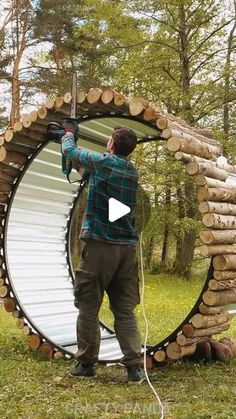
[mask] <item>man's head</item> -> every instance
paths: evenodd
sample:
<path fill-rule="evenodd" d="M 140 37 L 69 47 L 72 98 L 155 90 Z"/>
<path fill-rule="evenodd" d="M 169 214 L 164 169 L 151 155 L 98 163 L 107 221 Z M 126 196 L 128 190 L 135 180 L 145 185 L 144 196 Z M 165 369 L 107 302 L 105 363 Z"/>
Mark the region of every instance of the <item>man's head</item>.
<path fill-rule="evenodd" d="M 113 154 L 122 156 L 127 157 L 135 149 L 137 142 L 137 137 L 135 133 L 132 129 L 125 127 L 116 127 L 118 128 L 114 128 L 114 130 L 107 144 L 107 151 Z"/>

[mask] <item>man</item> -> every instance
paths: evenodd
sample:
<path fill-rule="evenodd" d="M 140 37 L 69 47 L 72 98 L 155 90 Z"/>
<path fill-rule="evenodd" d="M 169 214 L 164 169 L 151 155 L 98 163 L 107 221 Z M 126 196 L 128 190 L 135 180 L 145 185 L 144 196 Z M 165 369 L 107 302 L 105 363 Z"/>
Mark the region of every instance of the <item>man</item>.
<path fill-rule="evenodd" d="M 75 305 L 79 310 L 77 322 L 77 332 L 78 350 L 76 357 L 80 363 L 70 370 L 70 376 L 77 377 L 90 377 L 95 375 L 95 365 L 98 359 L 100 340 L 100 330 L 98 316 L 105 290 L 108 295 L 111 309 L 114 316 L 114 327 L 123 355 L 121 362 L 126 366 L 128 374 L 128 383 L 141 383 L 144 379 L 139 367 L 141 355 L 141 342 L 134 309 L 140 301 L 139 296 L 138 266 L 136 255 L 136 250 L 138 239 L 134 218 L 134 213 L 136 202 L 136 195 L 138 184 L 138 172 L 128 157 L 136 147 L 137 137 L 133 130 L 125 127 L 119 127 L 114 130 L 107 144 L 107 153 L 102 154 L 84 151 L 76 147 L 72 130 L 68 130 L 62 140 L 62 151 L 65 157 L 75 163 L 80 165 L 90 174 L 87 204 L 80 236 L 86 243 L 83 249 L 79 267 L 76 271 L 74 287 Z M 114 198 L 126 205 L 131 209 L 130 213 L 113 222 L 108 220 L 108 204 L 109 198 Z"/>

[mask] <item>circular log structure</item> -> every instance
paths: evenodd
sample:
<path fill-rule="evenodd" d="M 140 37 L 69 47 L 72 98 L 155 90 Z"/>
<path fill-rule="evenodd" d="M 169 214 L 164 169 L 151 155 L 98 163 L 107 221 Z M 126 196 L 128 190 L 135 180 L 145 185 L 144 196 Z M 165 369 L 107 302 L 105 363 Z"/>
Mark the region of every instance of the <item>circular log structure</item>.
<path fill-rule="evenodd" d="M 16 324 L 27 337 L 30 348 L 39 350 L 44 357 L 57 359 L 64 355 L 73 356 L 77 349 L 75 327 L 77 312 L 73 304 L 73 275 L 69 249 L 71 220 L 77 199 L 78 183 L 69 184 L 61 171 L 61 157 L 58 145 L 47 141 L 46 132 L 48 123 L 70 115 L 71 94 L 67 93 L 63 96 L 48 100 L 44 106 L 26 116 L 2 135 L 0 145 L 0 295 L 4 300 L 4 308 L 16 319 Z M 158 139 L 166 140 L 167 149 L 184 165 L 188 174 L 192 176 L 198 188 L 197 197 L 205 229 L 199 234 L 203 244 L 198 254 L 212 258 L 206 282 L 196 304 L 181 325 L 161 342 L 148 348 L 148 359 L 157 363 L 176 360 L 194 353 L 198 344 L 229 328 L 231 316 L 235 314 L 236 294 L 236 168 L 221 158 L 221 150 L 217 142 L 204 132 L 188 126 L 186 122 L 162 111 L 156 105 L 141 97 L 129 99 L 110 89 L 93 88 L 87 92 L 79 91 L 77 102 L 77 116 L 80 128 L 79 143 L 82 148 L 103 152 L 107 139 L 116 125 L 125 125 L 135 130 L 140 142 Z M 101 362 L 117 362 L 122 356 L 115 334 L 101 323 L 101 345 L 99 357 Z"/>

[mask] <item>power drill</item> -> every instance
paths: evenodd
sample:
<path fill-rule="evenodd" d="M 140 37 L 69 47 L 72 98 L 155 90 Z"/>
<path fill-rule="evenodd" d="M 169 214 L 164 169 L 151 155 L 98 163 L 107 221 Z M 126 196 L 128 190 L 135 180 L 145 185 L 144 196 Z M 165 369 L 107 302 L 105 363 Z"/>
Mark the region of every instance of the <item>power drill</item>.
<path fill-rule="evenodd" d="M 61 124 L 56 122 L 50 122 L 47 127 L 47 139 L 58 144 L 61 144 L 61 140 L 64 135 L 66 134 L 67 130 L 69 130 L 74 133 L 75 139 L 78 137 L 78 121 L 72 118 L 68 118 L 64 120 Z M 69 160 L 62 154 L 62 170 L 63 174 L 67 175 L 67 177 L 69 176 L 72 169 L 72 162 Z"/>

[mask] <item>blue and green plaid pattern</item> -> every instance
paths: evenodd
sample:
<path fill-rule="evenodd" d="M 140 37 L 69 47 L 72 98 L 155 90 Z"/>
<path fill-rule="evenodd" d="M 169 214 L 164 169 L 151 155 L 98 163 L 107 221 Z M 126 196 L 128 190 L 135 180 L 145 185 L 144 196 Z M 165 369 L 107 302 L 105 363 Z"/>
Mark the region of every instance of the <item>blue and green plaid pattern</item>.
<path fill-rule="evenodd" d="M 62 151 L 66 158 L 79 164 L 90 174 L 89 180 L 87 202 L 80 238 L 86 241 L 90 238 L 106 241 L 116 244 L 138 244 L 138 237 L 135 225 L 134 213 L 136 202 L 136 196 L 138 185 L 138 173 L 133 164 L 126 158 L 108 153 L 100 154 L 102 153 L 84 151 L 78 148 L 75 143 L 73 134 L 69 133 L 62 138 Z M 126 205 L 130 207 L 131 211 L 130 213 L 113 222 L 108 221 L 108 202 L 109 198 L 114 198 Z"/>

